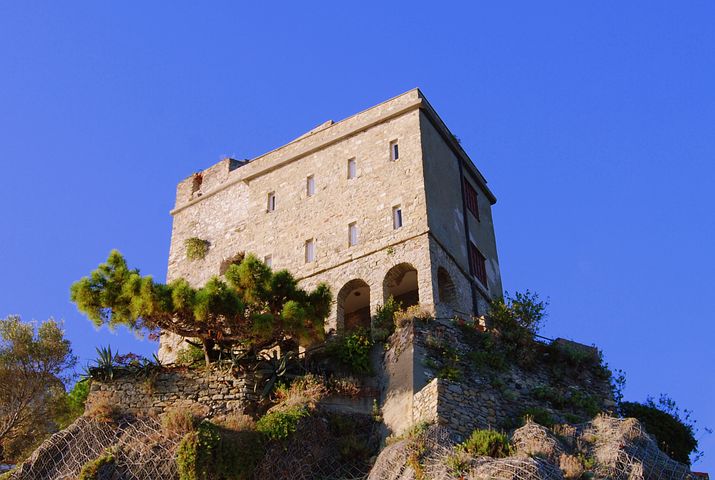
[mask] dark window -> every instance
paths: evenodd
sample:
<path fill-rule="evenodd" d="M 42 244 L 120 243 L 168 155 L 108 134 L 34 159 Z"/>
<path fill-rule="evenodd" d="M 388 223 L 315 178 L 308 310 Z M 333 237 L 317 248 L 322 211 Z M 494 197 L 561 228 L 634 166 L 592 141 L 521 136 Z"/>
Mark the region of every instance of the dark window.
<path fill-rule="evenodd" d="M 477 197 L 477 193 L 470 183 L 464 178 L 464 189 L 467 207 L 467 208 L 475 217 L 479 222 L 479 214 Z"/>
<path fill-rule="evenodd" d="M 473 243 L 470 242 L 470 253 L 469 257 L 471 270 L 473 275 L 481 282 L 483 286 L 487 287 L 486 260 L 485 258 Z"/>
<path fill-rule="evenodd" d="M 398 229 L 402 227 L 403 225 L 403 220 L 401 207 L 399 205 L 394 207 L 393 208 L 393 227 L 394 229 Z"/>
<path fill-rule="evenodd" d="M 394 141 L 390 143 L 391 161 L 395 161 L 399 159 L 399 148 L 397 140 Z"/>

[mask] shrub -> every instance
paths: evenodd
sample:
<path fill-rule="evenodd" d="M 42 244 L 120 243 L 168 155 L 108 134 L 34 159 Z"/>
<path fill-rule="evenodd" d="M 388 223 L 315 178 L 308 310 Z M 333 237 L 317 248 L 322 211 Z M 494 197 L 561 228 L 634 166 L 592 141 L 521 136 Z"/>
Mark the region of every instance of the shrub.
<path fill-rule="evenodd" d="M 271 440 L 285 440 L 297 430 L 297 426 L 301 418 L 308 416 L 308 410 L 302 407 L 294 407 L 284 411 L 276 411 L 270 412 L 260 418 L 256 424 L 256 429 L 267 436 Z"/>
<path fill-rule="evenodd" d="M 177 453 L 177 463 L 180 480 L 246 480 L 252 477 L 255 467 L 263 454 L 263 444 L 257 433 L 251 432 L 228 432 L 207 421 L 203 421 L 196 430 L 185 435 L 180 444 Z"/>
<path fill-rule="evenodd" d="M 568 480 L 581 478 L 584 472 L 584 467 L 580 459 L 575 456 L 562 453 L 559 458 L 559 465 L 564 475 L 564 478 Z"/>
<path fill-rule="evenodd" d="M 350 333 L 339 337 L 328 346 L 328 354 L 336 357 L 352 372 L 358 374 L 370 374 L 372 370 L 370 359 L 370 354 L 373 344 L 373 342 L 366 330 L 361 327 Z"/>
<path fill-rule="evenodd" d="M 303 407 L 306 406 L 313 408 L 317 402 L 327 394 L 327 389 L 324 382 L 321 378 L 311 374 L 307 374 L 294 380 L 289 386 L 276 389 L 276 397 L 285 409 L 297 406 Z"/>
<path fill-rule="evenodd" d="M 350 376 L 345 377 L 333 377 L 329 378 L 327 386 L 328 390 L 331 394 L 343 396 L 354 397 L 360 393 L 361 389 L 361 383 L 356 377 Z"/>
<path fill-rule="evenodd" d="M 117 419 L 121 416 L 121 412 L 118 406 L 105 398 L 101 398 L 91 404 L 88 410 L 86 416 L 93 420 L 102 423 L 116 423 Z"/>
<path fill-rule="evenodd" d="M 415 318 L 419 320 L 426 321 L 430 320 L 433 315 L 424 309 L 419 305 L 414 305 L 403 309 L 397 310 L 394 316 L 394 321 L 396 326 L 401 327 L 405 325 L 411 321 Z"/>
<path fill-rule="evenodd" d="M 180 349 L 177 355 L 177 359 L 176 361 L 178 365 L 190 367 L 199 366 L 205 366 L 205 358 L 204 351 L 200 348 L 189 343 L 188 347 Z"/>
<path fill-rule="evenodd" d="M 236 431 L 256 431 L 256 422 L 248 415 L 236 412 L 232 412 L 220 417 L 215 418 L 215 423 L 219 426 L 227 430 Z"/>
<path fill-rule="evenodd" d="M 460 356 L 458 351 L 446 342 L 431 335 L 428 335 L 425 341 L 425 346 L 430 356 L 425 361 L 425 365 L 434 370 L 437 377 L 447 379 L 453 381 L 458 381 L 462 376 L 462 371 L 460 367 Z"/>
<path fill-rule="evenodd" d="M 523 293 L 518 292 L 512 297 L 507 293 L 505 297 L 491 302 L 487 316 L 509 344 L 516 345 L 521 345 L 532 340 L 542 326 L 546 315 L 544 311 L 549 301 L 541 301 L 538 294 L 527 291 Z"/>
<path fill-rule="evenodd" d="M 457 478 L 464 478 L 471 465 L 472 458 L 468 453 L 463 450 L 458 449 L 445 457 L 445 464 L 450 473 Z"/>
<path fill-rule="evenodd" d="M 77 479 L 78 480 L 96 480 L 100 478 L 104 478 L 106 475 L 99 476 L 105 468 L 109 468 L 115 461 L 113 454 L 109 449 L 97 458 L 84 464 Z"/>
<path fill-rule="evenodd" d="M 370 456 L 371 450 L 365 439 L 360 436 L 353 433 L 350 433 L 345 435 L 341 435 L 338 439 L 338 449 L 342 460 L 350 462 L 367 460 Z"/>
<path fill-rule="evenodd" d="M 650 396 L 645 403 L 631 402 L 622 402 L 621 407 L 622 414 L 626 417 L 632 417 L 638 419 L 649 433 L 655 437 L 659 448 L 673 459 L 689 465 L 691 460 L 690 455 L 694 453 L 697 459 L 699 453 L 694 424 L 695 422 L 691 420 L 691 411 L 685 410 L 683 418 L 681 418 L 680 412 L 674 401 L 665 395 L 661 395 L 657 404 Z"/>
<path fill-rule="evenodd" d="M 580 390 L 573 390 L 567 400 L 570 407 L 577 411 L 584 412 L 591 419 L 601 412 L 601 407 L 598 401 L 595 397 Z"/>
<path fill-rule="evenodd" d="M 521 416 L 522 423 L 527 421 L 526 420 L 530 418 L 535 422 L 543 426 L 548 427 L 552 427 L 556 424 L 556 420 L 550 411 L 544 408 L 538 407 L 531 407 L 524 410 Z"/>
<path fill-rule="evenodd" d="M 199 422 L 197 415 L 191 410 L 186 408 L 176 407 L 166 412 L 162 418 L 162 430 L 169 435 L 184 435 L 195 430 Z"/>
<path fill-rule="evenodd" d="M 193 237 L 185 240 L 186 255 L 187 259 L 194 261 L 195 260 L 201 260 L 205 258 L 208 252 L 210 244 L 211 243 L 206 240 L 195 237 Z"/>
<path fill-rule="evenodd" d="M 61 412 L 56 416 L 56 421 L 60 429 L 64 429 L 78 418 L 83 415 L 87 398 L 89 393 L 91 381 L 88 379 L 76 383 L 70 392 L 64 396 L 61 407 Z"/>
<path fill-rule="evenodd" d="M 464 442 L 458 445 L 457 449 L 473 456 L 487 456 L 495 458 L 503 458 L 509 456 L 511 452 L 511 447 L 508 438 L 505 434 L 491 430 L 478 429 L 473 431 L 469 438 Z"/>
<path fill-rule="evenodd" d="M 384 305 L 378 305 L 375 316 L 373 318 L 373 337 L 377 341 L 384 341 L 394 332 L 395 326 L 395 313 L 401 308 L 401 304 L 390 295 Z"/>

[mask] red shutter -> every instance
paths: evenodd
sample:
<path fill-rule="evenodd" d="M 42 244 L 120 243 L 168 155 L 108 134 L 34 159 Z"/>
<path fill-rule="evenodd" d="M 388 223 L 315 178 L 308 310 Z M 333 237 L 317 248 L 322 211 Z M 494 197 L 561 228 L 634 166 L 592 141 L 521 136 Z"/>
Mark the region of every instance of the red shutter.
<path fill-rule="evenodd" d="M 464 182 L 464 189 L 467 208 L 479 221 L 479 212 L 478 207 L 477 194 L 475 190 L 465 177 Z"/>
<path fill-rule="evenodd" d="M 481 282 L 484 287 L 487 287 L 486 260 L 485 258 L 473 243 L 470 242 L 470 253 L 469 257 L 471 270 L 473 275 Z"/>

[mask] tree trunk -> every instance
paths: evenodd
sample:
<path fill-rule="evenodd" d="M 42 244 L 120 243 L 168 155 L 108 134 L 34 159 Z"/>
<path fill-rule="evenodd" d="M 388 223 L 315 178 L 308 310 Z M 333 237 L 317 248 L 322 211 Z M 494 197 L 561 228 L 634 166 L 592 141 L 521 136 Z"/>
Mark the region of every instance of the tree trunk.
<path fill-rule="evenodd" d="M 203 347 L 205 359 L 205 364 L 207 368 L 210 366 L 211 360 L 210 353 L 213 349 L 215 344 L 213 340 L 207 339 L 205 339 L 201 342 L 203 342 Z"/>

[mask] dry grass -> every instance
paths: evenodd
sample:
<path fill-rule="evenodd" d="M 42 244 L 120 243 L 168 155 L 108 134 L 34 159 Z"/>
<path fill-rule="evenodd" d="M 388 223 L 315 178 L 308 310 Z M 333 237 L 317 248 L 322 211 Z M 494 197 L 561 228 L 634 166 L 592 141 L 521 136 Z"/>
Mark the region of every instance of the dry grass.
<path fill-rule="evenodd" d="M 201 417 L 197 415 L 196 411 L 188 408 L 180 407 L 174 407 L 162 415 L 161 414 L 162 431 L 168 435 L 178 435 L 182 436 L 196 429 Z"/>
<path fill-rule="evenodd" d="M 563 473 L 565 479 L 579 479 L 583 475 L 584 471 L 583 465 L 579 458 L 573 455 L 561 454 L 559 461 L 559 466 Z"/>
<path fill-rule="evenodd" d="M 107 398 L 100 398 L 91 404 L 85 414 L 87 417 L 97 422 L 104 423 L 116 423 L 117 419 L 121 416 L 121 412 L 115 403 L 111 403 Z"/>
<path fill-rule="evenodd" d="M 350 377 L 331 378 L 328 383 L 328 389 L 330 394 L 343 396 L 354 397 L 358 395 L 361 389 L 359 380 L 355 377 L 349 376 Z"/>
<path fill-rule="evenodd" d="M 517 453 L 528 456 L 539 456 L 548 459 L 553 462 L 557 462 L 563 452 L 563 448 L 549 430 L 527 418 L 527 420 L 524 426 L 516 430 L 512 436 L 512 441 Z"/>
<path fill-rule="evenodd" d="M 255 431 L 256 427 L 256 423 L 254 419 L 248 415 L 236 412 L 234 412 L 217 417 L 213 420 L 215 424 L 226 429 L 234 431 Z"/>
<path fill-rule="evenodd" d="M 287 388 L 281 388 L 276 390 L 276 399 L 279 403 L 278 407 L 280 410 L 306 406 L 312 409 L 328 393 L 328 389 L 321 378 L 311 374 L 309 374 L 297 379 Z"/>
<path fill-rule="evenodd" d="M 396 327 L 400 328 L 408 324 L 415 318 L 425 321 L 432 319 L 432 314 L 418 305 L 414 305 L 409 307 L 405 309 L 399 310 L 395 312 L 394 319 Z"/>

